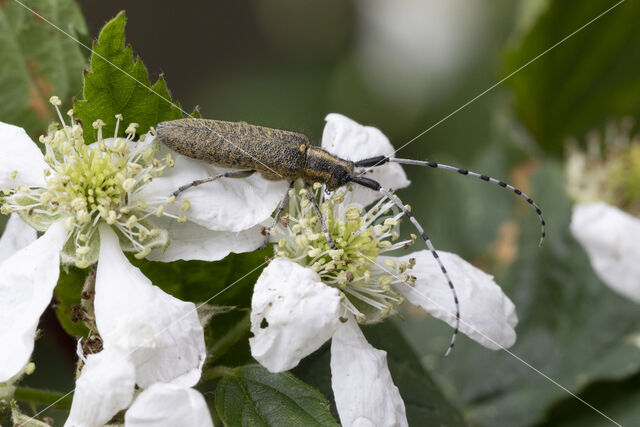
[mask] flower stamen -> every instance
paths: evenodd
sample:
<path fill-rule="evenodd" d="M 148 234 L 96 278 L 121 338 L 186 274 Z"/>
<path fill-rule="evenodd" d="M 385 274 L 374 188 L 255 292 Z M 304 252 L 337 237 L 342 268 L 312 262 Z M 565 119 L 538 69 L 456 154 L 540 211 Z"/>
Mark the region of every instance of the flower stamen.
<path fill-rule="evenodd" d="M 382 267 L 376 264 L 379 255 L 385 252 L 408 247 L 414 241 L 405 240 L 395 243 L 399 235 L 396 230 L 403 213 L 391 214 L 395 208 L 394 204 L 382 199 L 366 212 L 358 205 L 352 204 L 344 207 L 346 189 L 340 189 L 327 197 L 321 185 L 313 185 L 313 191 L 329 231 L 336 245 L 336 250 L 328 244 L 320 222 L 307 196 L 307 189 L 291 190 L 289 211 L 286 222 L 278 221 L 271 234 L 278 241 L 276 256 L 286 257 L 317 272 L 324 283 L 341 289 L 343 307 L 361 322 L 372 322 L 390 314 L 405 300 L 391 285 L 414 281 L 408 274 L 403 274 L 410 266 L 405 263 L 399 265 L 389 260 L 382 261 Z M 386 273 L 390 269 L 398 274 L 393 277 Z"/>

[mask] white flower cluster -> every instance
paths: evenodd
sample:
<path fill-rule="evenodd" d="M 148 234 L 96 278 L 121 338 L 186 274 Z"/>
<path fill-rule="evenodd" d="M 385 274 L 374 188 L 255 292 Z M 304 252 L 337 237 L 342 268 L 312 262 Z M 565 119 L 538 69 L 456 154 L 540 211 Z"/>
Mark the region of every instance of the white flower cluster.
<path fill-rule="evenodd" d="M 598 277 L 615 291 L 640 304 L 640 265 L 637 261 L 640 257 L 640 140 L 630 137 L 632 122 L 626 119 L 617 124 L 609 125 L 603 138 L 594 133 L 588 140 L 586 153 L 571 146 L 567 160 L 567 187 L 569 194 L 576 203 L 573 209 L 571 224 L 571 232 L 584 248 Z"/>
<path fill-rule="evenodd" d="M 219 260 L 231 252 L 252 251 L 263 242 L 262 230 L 287 190 L 286 182 L 266 181 L 257 174 L 248 178 L 220 180 L 188 190 L 188 201 L 167 197 L 182 185 L 222 173 L 222 169 L 179 155 L 156 143 L 153 133 L 136 138 L 136 125 L 128 125 L 125 138 L 103 138 L 101 120 L 93 124 L 99 141 L 87 147 L 80 127 L 71 121 L 43 136 L 45 156 L 20 128 L 0 123 L 0 182 L 2 213 L 12 214 L 0 243 L 0 382 L 8 382 L 23 372 L 31 354 L 39 316 L 50 302 L 62 263 L 84 268 L 97 263 L 92 322 L 104 348 L 96 354 L 79 354 L 83 361 L 68 422 L 68 426 L 102 425 L 124 409 L 126 425 L 212 425 L 205 400 L 193 387 L 198 382 L 206 355 L 203 332 L 193 304 L 176 299 L 154 286 L 123 254 L 132 251 L 136 257 L 166 262 L 182 259 Z M 438 264 L 427 249 L 396 257 L 387 254 L 413 245 L 416 239 L 399 240 L 400 217 L 392 203 L 369 189 L 348 187 L 330 194 L 318 183 L 312 188 L 337 248 L 330 248 L 313 208 L 300 188 L 290 190 L 289 210 L 270 231 L 277 252 L 256 283 L 252 304 L 250 345 L 253 357 L 269 370 L 277 372 L 291 369 L 330 338 L 332 384 L 342 425 L 407 425 L 404 404 L 386 366 L 386 353 L 369 346 L 357 323 L 377 322 L 393 313 L 405 299 L 453 326 L 456 320 L 450 290 Z M 462 316 L 461 331 L 492 350 L 515 343 L 515 307 L 490 277 L 453 254 L 439 253 L 457 288 Z M 394 153 L 391 144 L 378 129 L 361 126 L 342 115 L 329 114 L 321 146 L 348 161 Z M 367 175 L 388 188 L 400 189 L 410 184 L 399 164 L 385 164 Z"/>

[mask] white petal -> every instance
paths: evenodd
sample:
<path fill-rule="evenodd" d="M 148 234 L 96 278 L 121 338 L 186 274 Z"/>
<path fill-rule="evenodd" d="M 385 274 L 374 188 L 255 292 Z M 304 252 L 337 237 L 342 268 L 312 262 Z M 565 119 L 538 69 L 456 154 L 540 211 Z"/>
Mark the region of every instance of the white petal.
<path fill-rule="evenodd" d="M 12 188 L 16 186 L 23 185 L 29 187 L 35 186 L 44 187 L 45 183 L 43 170 L 50 169 L 45 162 L 42 154 L 36 145 L 29 137 L 22 128 L 8 124 L 0 122 L 0 189 L 7 188 Z M 18 172 L 15 178 L 11 177 L 14 171 Z"/>
<path fill-rule="evenodd" d="M 222 259 L 230 253 L 241 253 L 253 251 L 263 245 L 265 236 L 260 233 L 263 227 L 259 225 L 240 232 L 220 231 L 211 230 L 189 221 L 182 223 L 164 218 L 154 219 L 154 223 L 161 228 L 168 230 L 170 243 L 166 250 L 159 248 L 152 251 L 147 258 L 156 261 L 169 262 L 177 260 L 195 260 L 214 261 Z"/>
<path fill-rule="evenodd" d="M 386 136 L 379 129 L 368 126 L 363 126 L 345 116 L 332 112 L 325 117 L 326 123 L 322 137 L 322 148 L 346 160 L 356 161 L 383 155 L 394 157 L 393 147 Z M 384 188 L 400 189 L 408 186 L 410 183 L 400 164 L 393 163 L 374 167 L 371 172 L 367 173 L 366 177 L 378 181 Z M 380 193 L 356 185 L 350 202 L 366 205 L 380 198 Z"/>
<path fill-rule="evenodd" d="M 300 360 L 317 349 L 332 336 L 339 323 L 340 297 L 337 289 L 326 286 L 313 270 L 301 266 L 286 258 L 275 258 L 263 271 L 255 286 L 252 300 L 251 331 L 254 336 L 250 341 L 252 356 L 266 368 L 272 372 L 286 371 L 296 366 Z"/>
<path fill-rule="evenodd" d="M 154 426 L 162 427 L 187 426 L 213 426 L 210 413 L 205 400 L 201 393 L 191 388 L 185 388 L 171 383 L 156 383 L 142 392 L 127 411 L 125 415 L 125 427 Z"/>
<path fill-rule="evenodd" d="M 592 266 L 600 279 L 614 290 L 640 304 L 640 220 L 615 207 L 602 203 L 587 203 L 574 206 L 570 228 L 575 238 L 581 243 L 588 255 Z"/>
<path fill-rule="evenodd" d="M 333 337 L 331 347 L 331 365 L 332 387 L 340 420 L 343 426 L 408 426 L 404 404 L 398 389 L 394 384 L 387 365 L 386 352 L 376 349 L 369 344 L 354 320 L 350 318 L 346 323 L 339 326 Z"/>
<path fill-rule="evenodd" d="M 37 234 L 35 230 L 20 219 L 19 215 L 14 213 L 10 216 L 5 228 L 4 232 L 0 237 L 0 263 L 19 250 L 29 245 L 37 239 Z"/>
<path fill-rule="evenodd" d="M 33 349 L 35 333 L 39 318 L 51 300 L 53 290 L 59 277 L 59 254 L 66 238 L 66 232 L 63 224 L 59 222 L 52 225 L 42 237 L 14 254 L 0 264 L 0 382 L 6 381 L 20 371 L 27 362 Z"/>
<path fill-rule="evenodd" d="M 246 178 L 223 178 L 186 190 L 175 203 L 165 206 L 166 210 L 177 215 L 184 214 L 189 220 L 212 230 L 237 231 L 245 230 L 258 224 L 269 218 L 285 195 L 288 188 L 287 181 L 269 181 L 262 178 L 259 173 Z M 153 198 L 167 198 L 180 187 L 197 180 L 215 176 L 231 170 L 212 166 L 176 153 L 172 152 L 175 162 L 174 168 L 170 169 L 161 177 L 154 178 L 133 199 L 149 200 Z M 179 210 L 183 199 L 189 200 L 192 205 L 186 213 Z"/>
<path fill-rule="evenodd" d="M 495 350 L 512 346 L 516 339 L 515 327 L 517 323 L 517 318 L 514 305 L 495 282 L 492 276 L 473 266 L 455 254 L 439 251 L 440 257 L 452 280 L 458 296 L 461 316 L 459 330 L 484 346 Z M 425 250 L 393 259 L 397 262 L 408 262 L 409 258 L 416 258 L 417 263 L 410 273 L 418 278 L 414 288 L 402 285 L 397 288 L 412 304 L 420 306 L 433 316 L 446 322 L 451 326 L 455 326 L 455 307 L 452 294 L 441 270 L 429 251 Z"/>
<path fill-rule="evenodd" d="M 101 246 L 96 281 L 95 311 L 97 327 L 104 341 L 105 349 L 114 346 L 128 349 L 133 352 L 132 359 L 136 366 L 136 383 L 143 388 L 158 381 L 167 382 L 181 376 L 187 375 L 189 386 L 198 382 L 205 356 L 204 335 L 193 303 L 182 301 L 171 296 L 152 284 L 137 268 L 130 264 L 120 249 L 117 236 L 107 225 L 100 225 Z"/>
<path fill-rule="evenodd" d="M 135 367 L 126 350 L 111 348 L 96 354 L 89 355 L 76 384 L 70 414 L 64 427 L 90 427 L 104 425 L 118 412 L 128 406 L 132 399 L 135 387 Z"/>

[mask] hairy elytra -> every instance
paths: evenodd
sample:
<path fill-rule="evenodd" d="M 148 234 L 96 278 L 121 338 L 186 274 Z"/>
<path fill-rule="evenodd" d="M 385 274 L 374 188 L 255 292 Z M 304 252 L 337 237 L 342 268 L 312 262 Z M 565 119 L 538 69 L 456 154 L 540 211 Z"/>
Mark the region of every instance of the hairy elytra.
<path fill-rule="evenodd" d="M 156 130 L 160 141 L 176 152 L 217 166 L 257 171 L 267 180 L 286 180 L 291 181 L 301 178 L 310 184 L 317 182 L 325 183 L 329 190 L 334 190 L 349 182 L 354 173 L 354 163 L 335 156 L 318 147 L 311 145 L 307 137 L 303 134 L 244 123 L 204 119 L 191 119 L 188 118 L 159 123 Z"/>

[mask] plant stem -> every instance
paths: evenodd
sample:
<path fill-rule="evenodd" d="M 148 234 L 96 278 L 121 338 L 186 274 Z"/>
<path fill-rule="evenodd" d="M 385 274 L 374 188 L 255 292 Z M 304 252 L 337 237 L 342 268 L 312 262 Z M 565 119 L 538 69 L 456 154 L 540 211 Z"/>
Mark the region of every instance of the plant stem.
<path fill-rule="evenodd" d="M 250 314 L 248 311 L 238 322 L 222 336 L 208 349 L 209 355 L 208 363 L 212 363 L 216 360 L 241 339 L 245 337 L 250 328 Z"/>
<path fill-rule="evenodd" d="M 72 398 L 71 394 L 67 395 L 59 392 L 43 390 L 27 387 L 16 387 L 14 397 L 16 400 L 34 403 L 54 405 L 56 409 L 68 410 L 71 406 Z"/>
<path fill-rule="evenodd" d="M 215 380 L 222 377 L 233 373 L 233 368 L 225 366 L 216 366 L 212 368 L 205 371 L 202 376 L 201 380 L 204 382 Z"/>

